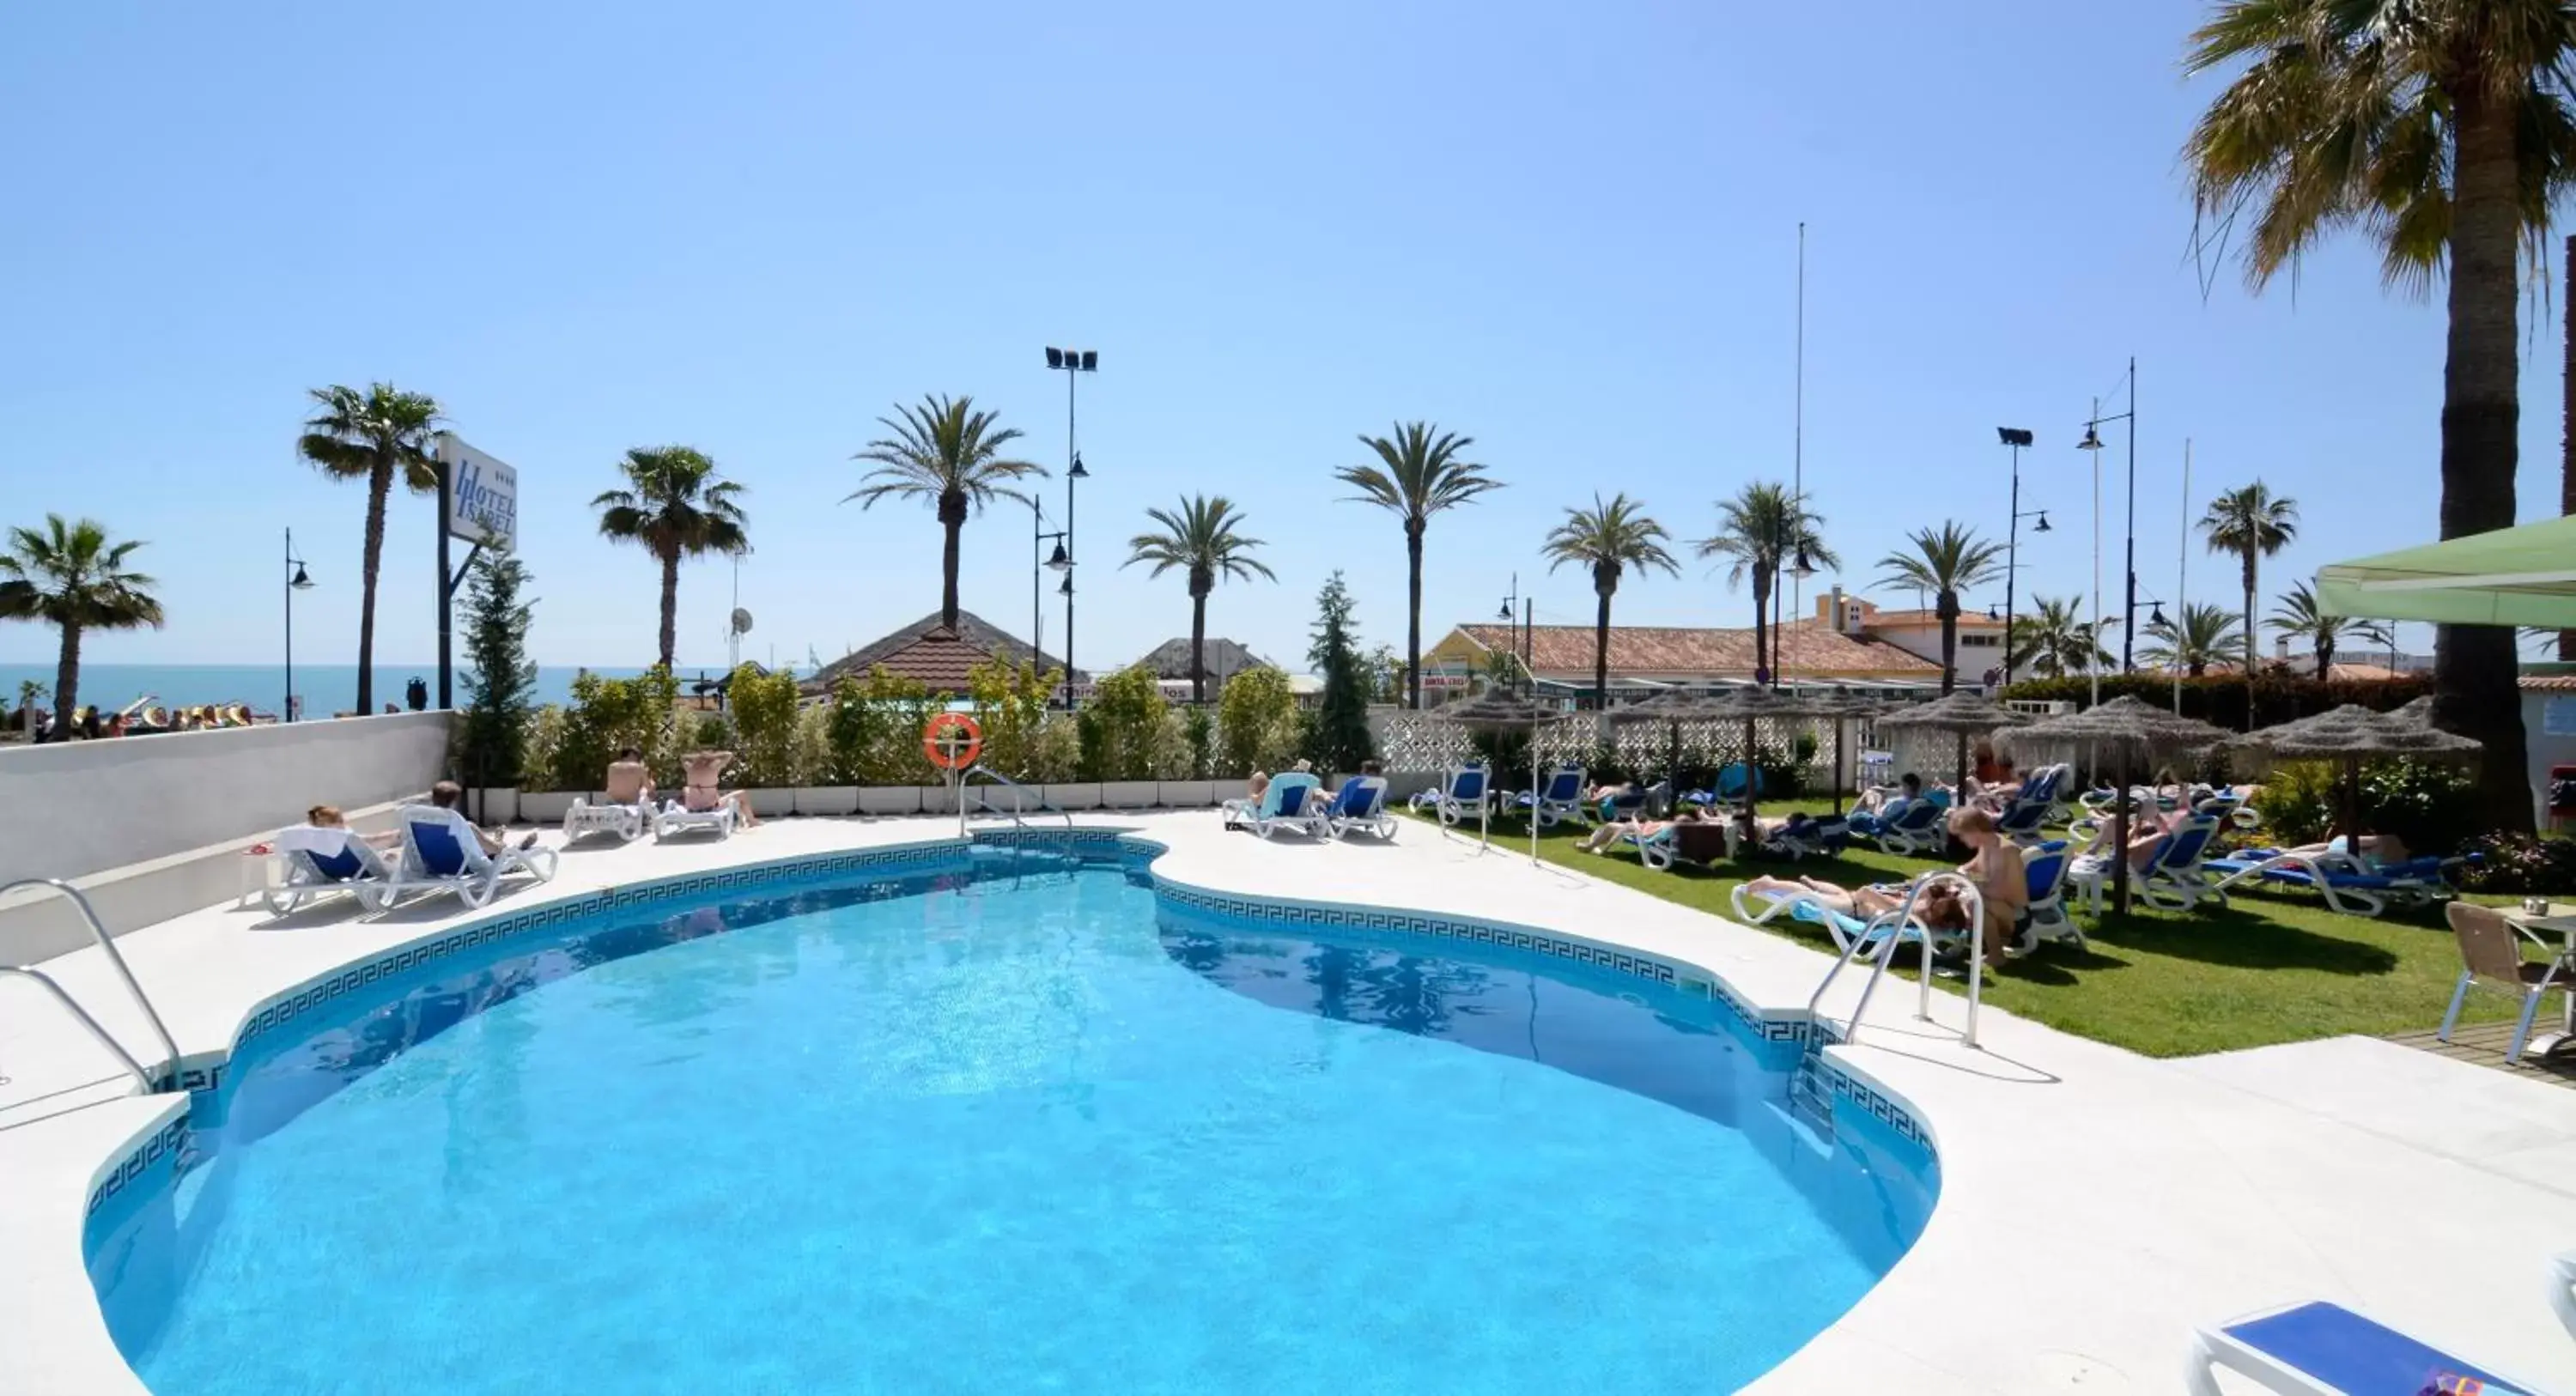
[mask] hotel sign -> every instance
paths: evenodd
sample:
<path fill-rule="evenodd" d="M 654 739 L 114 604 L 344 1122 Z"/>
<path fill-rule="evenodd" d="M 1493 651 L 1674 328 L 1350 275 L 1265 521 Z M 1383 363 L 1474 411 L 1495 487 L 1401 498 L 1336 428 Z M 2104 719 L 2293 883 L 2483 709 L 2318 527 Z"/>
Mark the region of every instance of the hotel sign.
<path fill-rule="evenodd" d="M 451 536 L 506 552 L 515 540 L 517 485 L 515 468 L 464 443 L 452 434 L 440 433 L 436 439 L 436 457 L 446 464 L 449 480 L 447 530 Z"/>

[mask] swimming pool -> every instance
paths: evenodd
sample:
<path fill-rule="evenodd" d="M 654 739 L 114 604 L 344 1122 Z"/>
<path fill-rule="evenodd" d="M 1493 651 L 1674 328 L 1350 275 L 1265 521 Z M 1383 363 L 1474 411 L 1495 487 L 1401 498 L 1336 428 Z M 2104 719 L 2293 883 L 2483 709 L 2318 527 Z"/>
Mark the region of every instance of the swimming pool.
<path fill-rule="evenodd" d="M 1787 1061 L 1709 996 L 1525 951 L 1208 910 L 1067 855 L 986 850 L 900 878 L 789 879 L 727 891 L 724 902 L 557 926 L 380 982 L 249 1043 L 198 1107 L 195 1167 L 93 1219 L 92 1273 L 120 1348 L 160 1396 L 347 1391 L 1110 1392 L 1728 1390 L 1768 1369 L 1845 1311 L 1920 1231 L 1934 1188 L 1920 1150 L 1854 1111 L 1823 1149 L 1782 1115 Z"/>

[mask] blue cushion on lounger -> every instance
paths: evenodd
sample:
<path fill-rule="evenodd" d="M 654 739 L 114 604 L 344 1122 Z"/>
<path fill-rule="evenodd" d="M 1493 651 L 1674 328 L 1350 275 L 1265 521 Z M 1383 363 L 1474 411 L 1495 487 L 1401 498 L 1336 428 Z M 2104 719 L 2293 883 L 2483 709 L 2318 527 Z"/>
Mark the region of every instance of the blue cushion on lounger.
<path fill-rule="evenodd" d="M 2491 1393 L 2510 1393 L 2520 1390 L 2479 1368 L 2332 1303 L 2315 1302 L 2223 1328 L 2226 1335 L 2353 1396 L 2419 1396 L 2440 1375 L 2468 1376 L 2487 1384 Z"/>

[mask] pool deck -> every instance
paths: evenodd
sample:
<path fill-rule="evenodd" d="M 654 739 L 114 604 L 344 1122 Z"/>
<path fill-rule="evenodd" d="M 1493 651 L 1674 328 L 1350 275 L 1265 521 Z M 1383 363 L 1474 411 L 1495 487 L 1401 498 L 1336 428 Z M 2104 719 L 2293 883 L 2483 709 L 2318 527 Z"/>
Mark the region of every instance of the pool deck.
<path fill-rule="evenodd" d="M 1936 993 L 1933 1025 L 1915 1020 L 1913 986 L 1891 981 L 1877 997 L 1857 1045 L 1832 1049 L 1843 1066 L 1911 1106 L 1938 1141 L 1943 1190 L 1920 1242 L 1848 1315 L 1751 1388 L 1762 1392 L 2163 1392 L 2177 1389 L 2191 1327 L 2297 1300 L 2333 1299 L 2539 1388 L 2576 1391 L 2576 1346 L 2545 1298 L 2549 1256 L 2576 1246 L 2576 1092 L 2379 1039 L 2348 1037 L 2183 1060 L 2156 1061 L 1985 1009 L 1979 1051 L 1957 1042 L 1964 1002 Z M 1700 966 L 1766 1009 L 1802 1008 L 1829 962 L 1808 948 L 1639 893 L 1407 823 L 1394 846 L 1266 844 L 1198 812 L 1085 817 L 1083 825 L 1129 829 L 1168 845 L 1156 873 L 1209 890 L 1363 906 L 1436 910 L 1570 934 Z M 81 1262 L 82 1209 L 102 1170 L 184 1106 L 184 1096 L 137 1097 L 112 1060 L 21 984 L 0 1029 L 0 1382 L 14 1396 L 115 1396 L 142 1391 L 109 1339 Z M 222 1053 L 262 999 L 461 922 L 634 880 L 836 850 L 953 838 L 955 824 L 934 819 L 776 821 L 733 839 L 570 849 L 553 884 L 504 895 L 483 913 L 459 913 L 452 898 L 369 922 L 327 910 L 280 924 L 260 910 L 205 909 L 118 940 L 184 1054 Z M 44 966 L 131 1047 L 150 1037 L 93 948 Z M 1839 985 L 1826 1010 L 1847 1014 L 1852 990 Z"/>

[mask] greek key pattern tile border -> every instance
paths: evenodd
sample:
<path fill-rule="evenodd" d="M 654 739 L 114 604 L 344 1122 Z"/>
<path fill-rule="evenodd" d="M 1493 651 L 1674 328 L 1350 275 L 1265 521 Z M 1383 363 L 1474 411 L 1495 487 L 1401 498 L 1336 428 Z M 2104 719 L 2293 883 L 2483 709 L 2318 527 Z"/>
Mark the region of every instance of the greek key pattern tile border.
<path fill-rule="evenodd" d="M 1932 1138 L 1910 1111 L 1843 1069 L 1828 1062 L 1821 1062 L 1821 1069 L 1833 1094 L 1846 1099 L 1856 1108 L 1880 1121 L 1901 1137 L 1923 1149 L 1927 1155 L 1937 1155 Z"/>
<path fill-rule="evenodd" d="M 117 1194 L 145 1177 L 166 1161 L 175 1161 L 185 1141 L 189 1122 L 187 1114 L 183 1112 L 124 1157 L 92 1193 L 87 1202 L 85 1216 L 92 1215 Z"/>

